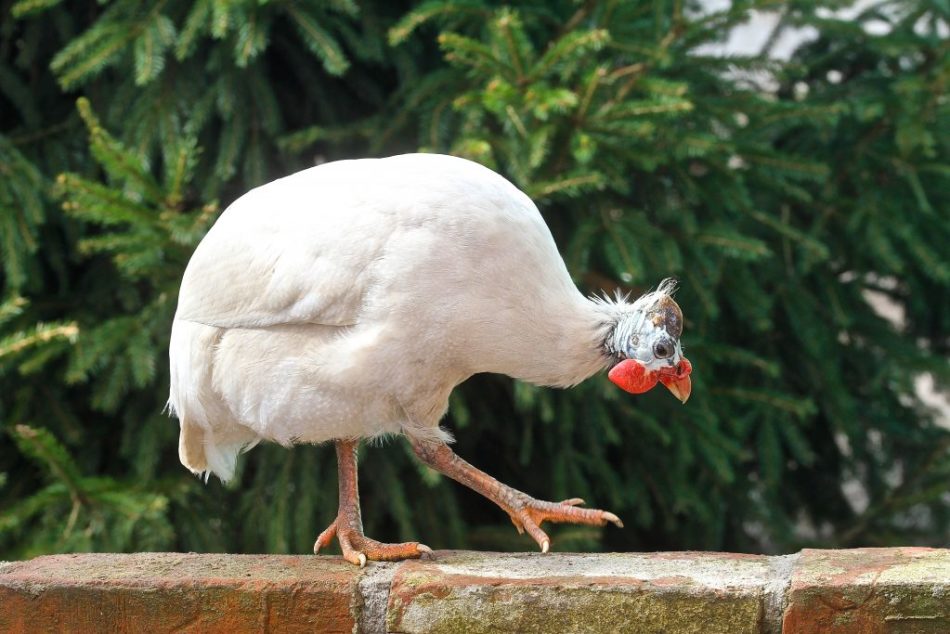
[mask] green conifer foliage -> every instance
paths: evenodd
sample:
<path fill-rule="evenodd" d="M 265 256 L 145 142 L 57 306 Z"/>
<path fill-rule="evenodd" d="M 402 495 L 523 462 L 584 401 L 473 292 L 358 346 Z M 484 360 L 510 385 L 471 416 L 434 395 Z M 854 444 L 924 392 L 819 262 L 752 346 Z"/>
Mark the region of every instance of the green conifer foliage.
<path fill-rule="evenodd" d="M 947 85 L 950 69 L 947 7 L 922 0 L 883 0 L 840 18 L 841 3 L 742 1 L 713 13 L 681 1 L 430 2 L 409 6 L 379 2 L 86 2 L 22 0 L 4 5 L 0 17 L 0 429 L 11 442 L 0 444 L 0 558 L 76 550 L 182 549 L 207 551 L 304 552 L 336 511 L 335 460 L 326 447 L 259 447 L 243 458 L 234 484 L 201 483 L 177 464 L 177 425 L 166 417 L 168 335 L 182 271 L 197 242 L 229 201 L 259 183 L 322 160 L 420 150 L 454 153 L 498 169 L 537 201 L 579 286 L 587 292 L 641 292 L 665 276 L 679 277 L 687 353 L 695 368 L 693 397 L 685 407 L 660 391 L 632 398 L 599 377 L 569 391 L 544 390 L 496 376 L 475 376 L 453 395 L 446 424 L 457 435 L 459 453 L 508 483 L 550 500 L 578 496 L 623 516 L 627 529 L 554 528 L 557 549 L 706 548 L 778 552 L 813 545 L 945 544 L 950 525 L 950 433 L 918 395 L 916 382 L 928 378 L 946 395 L 950 322 L 950 180 Z M 361 450 L 362 495 L 367 532 L 383 540 L 420 539 L 434 547 L 531 548 L 494 506 L 416 463 L 401 440 Z M 788 29 L 811 27 L 815 35 L 784 62 L 764 55 L 723 58 L 702 53 L 760 7 L 781 12 L 770 46 Z M 901 313 L 897 322 L 878 313 L 883 304 Z"/>

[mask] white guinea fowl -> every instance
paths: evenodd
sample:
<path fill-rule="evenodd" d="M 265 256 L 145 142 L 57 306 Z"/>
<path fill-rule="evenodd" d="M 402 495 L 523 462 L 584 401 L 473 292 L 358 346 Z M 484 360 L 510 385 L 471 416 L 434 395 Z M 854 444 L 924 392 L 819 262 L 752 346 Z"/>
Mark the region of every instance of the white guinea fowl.
<path fill-rule="evenodd" d="M 356 479 L 355 448 L 360 439 L 395 433 L 406 435 L 421 460 L 494 500 L 547 551 L 549 540 L 538 526 L 543 520 L 601 524 L 620 521 L 611 513 L 578 507 L 579 499 L 556 503 L 538 501 L 491 478 L 457 457 L 447 446 L 448 434 L 438 427 L 453 388 L 477 372 L 495 372 L 540 385 L 569 387 L 610 366 L 610 380 L 631 392 L 643 392 L 660 381 L 683 401 L 689 394 L 689 364 L 682 355 L 679 340 L 683 319 L 666 283 L 633 303 L 585 298 L 574 286 L 548 229 L 532 201 L 504 178 L 477 163 L 444 155 L 412 154 L 382 159 L 339 161 L 314 167 L 254 189 L 231 204 L 198 246 L 184 274 L 170 345 L 171 386 L 169 404 L 181 424 L 179 451 L 182 463 L 195 473 L 212 472 L 225 481 L 232 477 L 239 452 L 264 439 L 286 445 L 336 441 L 340 472 L 340 507 L 337 519 L 318 539 L 315 550 L 337 536 L 346 559 L 362 565 L 368 559 L 401 559 L 429 551 L 422 544 L 381 544 L 362 535 Z"/>

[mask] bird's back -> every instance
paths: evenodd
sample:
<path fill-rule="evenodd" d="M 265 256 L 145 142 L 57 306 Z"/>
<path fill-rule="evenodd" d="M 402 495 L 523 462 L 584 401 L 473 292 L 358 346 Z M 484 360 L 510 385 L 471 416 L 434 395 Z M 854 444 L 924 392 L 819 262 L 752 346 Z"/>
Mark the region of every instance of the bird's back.
<path fill-rule="evenodd" d="M 351 325 L 364 316 L 375 285 L 395 282 L 405 289 L 414 282 L 406 276 L 419 272 L 434 282 L 463 282 L 467 278 L 477 279 L 499 259 L 519 260 L 522 272 L 533 275 L 532 265 L 567 278 L 561 262 L 549 232 L 532 201 L 498 174 L 471 161 L 442 155 L 413 154 L 394 157 L 333 162 L 299 172 L 250 191 L 229 206 L 199 246 L 186 270 L 181 289 L 177 318 L 223 327 L 250 327 L 294 323 Z M 451 265 L 451 255 L 474 251 L 481 262 L 459 262 L 455 271 L 436 267 L 432 259 Z"/>

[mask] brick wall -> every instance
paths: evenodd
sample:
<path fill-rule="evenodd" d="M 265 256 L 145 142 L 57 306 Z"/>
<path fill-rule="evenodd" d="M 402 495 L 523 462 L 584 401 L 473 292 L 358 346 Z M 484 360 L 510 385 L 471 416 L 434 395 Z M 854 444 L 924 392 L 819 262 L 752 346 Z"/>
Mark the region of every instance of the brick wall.
<path fill-rule="evenodd" d="M 0 633 L 41 632 L 405 632 L 456 633 L 551 632 L 712 633 L 811 633 L 950 634 L 950 549 L 900 548 L 831 551 L 811 550 L 779 557 L 693 552 L 638 554 L 512 554 L 436 551 L 435 559 L 388 564 L 370 563 L 363 571 L 334 557 L 190 554 L 169 553 L 61 555 L 0 564 Z"/>

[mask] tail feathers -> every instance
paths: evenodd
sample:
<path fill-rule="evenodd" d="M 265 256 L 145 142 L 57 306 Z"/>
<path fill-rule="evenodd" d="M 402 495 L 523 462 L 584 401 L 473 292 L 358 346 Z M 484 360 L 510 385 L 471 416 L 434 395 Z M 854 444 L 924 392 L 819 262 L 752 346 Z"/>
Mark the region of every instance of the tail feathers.
<path fill-rule="evenodd" d="M 205 433 L 203 429 L 192 425 L 183 424 L 181 426 L 179 442 L 179 456 L 181 463 L 194 473 L 199 474 L 207 470 L 208 466 L 204 444 Z"/>
<path fill-rule="evenodd" d="M 243 442 L 215 444 L 216 443 L 205 443 L 205 457 L 207 464 L 207 470 L 204 474 L 206 480 L 211 472 L 226 484 L 233 478 L 238 456 L 250 445 L 248 441 Z"/>
<path fill-rule="evenodd" d="M 234 476 L 238 456 L 258 443 L 260 438 L 248 430 L 246 433 L 230 433 L 227 438 L 218 438 L 209 430 L 182 422 L 179 443 L 179 456 L 182 464 L 195 474 L 207 480 L 212 473 L 225 483 L 229 482 Z"/>

